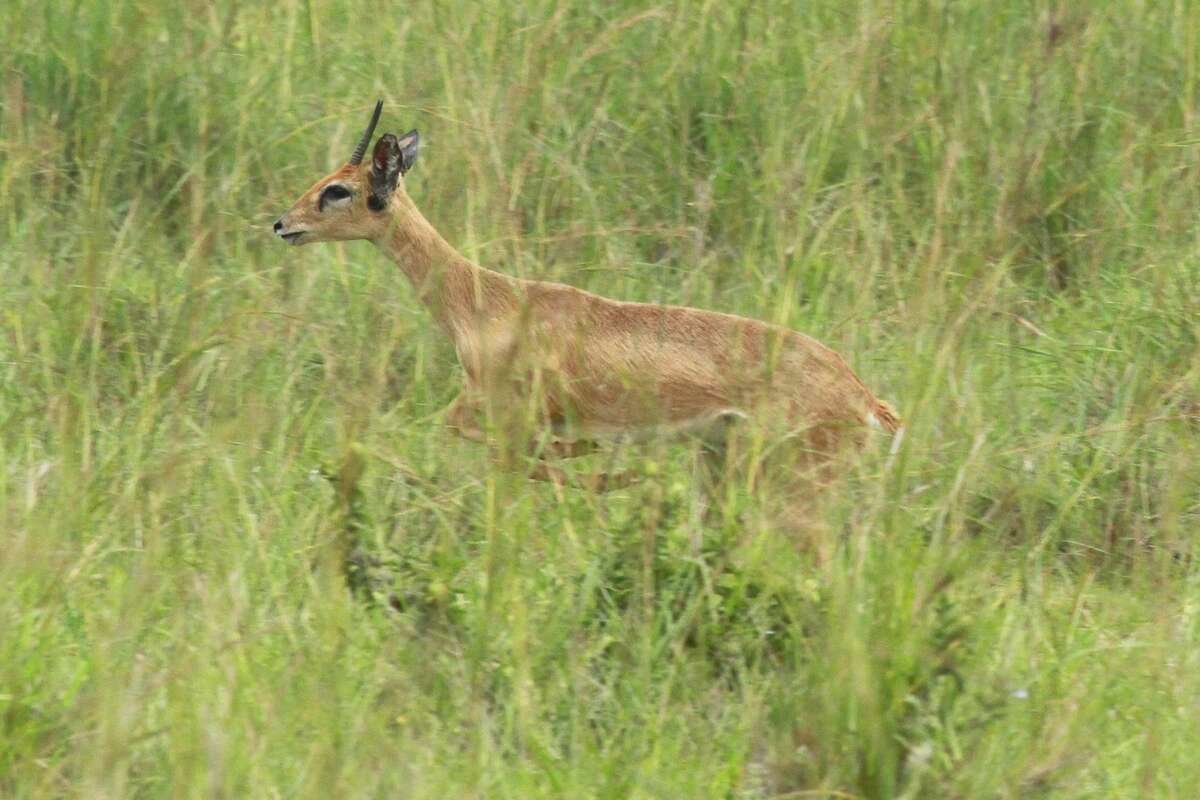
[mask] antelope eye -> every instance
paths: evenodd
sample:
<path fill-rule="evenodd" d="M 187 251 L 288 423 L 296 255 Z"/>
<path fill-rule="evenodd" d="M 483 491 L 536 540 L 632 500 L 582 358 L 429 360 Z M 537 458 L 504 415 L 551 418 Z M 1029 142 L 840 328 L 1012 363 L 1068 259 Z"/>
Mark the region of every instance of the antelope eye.
<path fill-rule="evenodd" d="M 319 204 L 321 208 L 327 203 L 349 198 L 351 194 L 350 191 L 343 186 L 337 184 L 333 184 L 326 187 L 320 195 Z"/>

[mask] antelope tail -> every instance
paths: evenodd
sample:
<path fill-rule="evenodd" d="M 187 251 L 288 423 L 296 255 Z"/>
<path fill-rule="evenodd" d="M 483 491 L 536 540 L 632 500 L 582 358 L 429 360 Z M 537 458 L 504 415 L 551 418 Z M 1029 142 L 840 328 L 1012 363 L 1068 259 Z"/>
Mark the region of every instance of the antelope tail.
<path fill-rule="evenodd" d="M 895 433 L 901 428 L 901 421 L 895 411 L 886 401 L 876 400 L 874 405 L 868 413 L 868 423 L 873 426 L 884 430 L 890 433 Z"/>

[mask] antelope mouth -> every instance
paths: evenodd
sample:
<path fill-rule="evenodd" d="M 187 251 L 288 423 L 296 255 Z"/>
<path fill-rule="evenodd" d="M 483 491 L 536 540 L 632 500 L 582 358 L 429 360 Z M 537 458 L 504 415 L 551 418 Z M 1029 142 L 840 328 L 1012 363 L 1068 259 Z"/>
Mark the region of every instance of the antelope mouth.
<path fill-rule="evenodd" d="M 295 231 L 293 232 L 283 233 L 279 234 L 282 239 L 289 244 L 296 245 L 299 239 L 303 236 L 306 231 Z"/>

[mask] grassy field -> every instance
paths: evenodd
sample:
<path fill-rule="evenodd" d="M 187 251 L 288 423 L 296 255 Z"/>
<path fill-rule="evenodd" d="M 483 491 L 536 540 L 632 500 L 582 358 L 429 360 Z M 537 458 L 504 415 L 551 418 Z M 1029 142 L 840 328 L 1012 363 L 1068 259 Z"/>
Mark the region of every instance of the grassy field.
<path fill-rule="evenodd" d="M 698 2 L 655 5 L 568 0 L 238 3 L 8 0 L 0 13 L 0 797 L 811 798 L 1194 798 L 1200 785 L 1200 350 L 1200 120 L 1200 5 L 1187 2 Z M 408 189 L 428 217 L 466 255 L 507 274 L 563 281 L 617 298 L 694 304 L 784 323 L 832 344 L 909 425 L 898 449 L 879 439 L 823 510 L 816 557 L 758 519 L 753 493 L 735 485 L 721 514 L 702 524 L 694 512 L 688 447 L 666 442 L 620 454 L 644 479 L 608 496 L 535 484 L 493 467 L 484 448 L 455 439 L 439 422 L 461 381 L 454 354 L 397 270 L 367 243 L 286 249 L 267 227 L 315 179 L 346 159 L 376 97 L 387 101 L 382 130 L 421 129 L 424 145 Z M 398 614 L 347 592 L 339 555 L 349 545 L 372 560 L 374 577 L 403 607 Z"/>

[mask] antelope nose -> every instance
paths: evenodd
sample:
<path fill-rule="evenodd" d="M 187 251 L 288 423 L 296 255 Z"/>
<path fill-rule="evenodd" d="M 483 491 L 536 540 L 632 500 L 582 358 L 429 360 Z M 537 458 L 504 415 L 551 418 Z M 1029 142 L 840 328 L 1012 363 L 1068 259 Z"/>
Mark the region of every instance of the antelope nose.
<path fill-rule="evenodd" d="M 278 234 L 283 228 L 282 217 L 274 222 L 273 228 L 274 232 Z"/>

